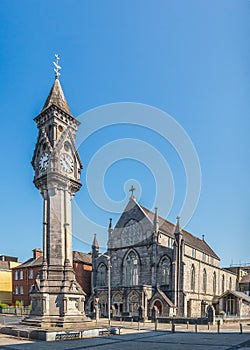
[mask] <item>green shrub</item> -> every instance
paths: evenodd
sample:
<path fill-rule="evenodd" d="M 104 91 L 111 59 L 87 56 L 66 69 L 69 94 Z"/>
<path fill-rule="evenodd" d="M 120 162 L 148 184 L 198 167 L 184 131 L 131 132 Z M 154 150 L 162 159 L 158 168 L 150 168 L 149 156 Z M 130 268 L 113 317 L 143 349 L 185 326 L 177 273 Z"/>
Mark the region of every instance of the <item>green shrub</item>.
<path fill-rule="evenodd" d="M 1 305 L 0 303 L 0 312 L 2 312 L 2 309 L 8 307 L 8 304 L 6 304 L 2 303 Z"/>

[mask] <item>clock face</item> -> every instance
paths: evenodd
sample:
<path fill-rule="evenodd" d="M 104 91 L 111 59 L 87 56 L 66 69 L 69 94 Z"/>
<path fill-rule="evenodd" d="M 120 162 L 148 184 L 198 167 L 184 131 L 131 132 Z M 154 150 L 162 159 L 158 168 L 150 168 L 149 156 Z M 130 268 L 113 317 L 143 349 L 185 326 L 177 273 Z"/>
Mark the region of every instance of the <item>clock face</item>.
<path fill-rule="evenodd" d="M 74 166 L 74 165 L 73 161 L 70 155 L 65 153 L 64 153 L 62 154 L 61 154 L 60 158 L 60 162 L 61 166 L 65 172 L 69 173 L 73 172 Z"/>
<path fill-rule="evenodd" d="M 45 171 L 47 169 L 48 165 L 49 157 L 48 153 L 43 153 L 39 161 L 39 168 L 41 171 Z"/>

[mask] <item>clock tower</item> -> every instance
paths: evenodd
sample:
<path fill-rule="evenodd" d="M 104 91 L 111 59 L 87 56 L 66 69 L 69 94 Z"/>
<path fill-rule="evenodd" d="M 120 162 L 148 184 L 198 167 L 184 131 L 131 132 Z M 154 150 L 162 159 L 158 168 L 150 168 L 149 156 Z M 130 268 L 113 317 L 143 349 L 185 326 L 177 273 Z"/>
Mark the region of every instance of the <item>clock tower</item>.
<path fill-rule="evenodd" d="M 43 201 L 43 261 L 41 271 L 31 291 L 32 309 L 30 315 L 24 323 L 34 323 L 43 326 L 55 325 L 64 327 L 88 321 L 84 311 L 85 294 L 75 278 L 72 259 L 72 232 L 71 201 L 74 195 L 81 187 L 80 176 L 82 164 L 75 146 L 75 138 L 79 123 L 71 113 L 59 81 L 59 67 L 58 62 L 59 58 L 56 54 L 55 70 L 56 74 L 54 83 L 40 114 L 34 119 L 38 129 L 38 137 L 32 161 L 32 165 L 34 169 L 34 184 L 41 193 Z"/>

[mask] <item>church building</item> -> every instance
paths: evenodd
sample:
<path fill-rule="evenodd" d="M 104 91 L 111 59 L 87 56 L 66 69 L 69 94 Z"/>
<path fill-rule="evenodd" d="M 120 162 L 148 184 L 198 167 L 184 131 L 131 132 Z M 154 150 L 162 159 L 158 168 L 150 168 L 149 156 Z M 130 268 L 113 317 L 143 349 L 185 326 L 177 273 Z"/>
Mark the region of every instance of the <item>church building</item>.
<path fill-rule="evenodd" d="M 215 312 L 219 313 L 219 296 L 228 291 L 237 290 L 237 278 L 236 274 L 228 270 L 220 268 L 220 259 L 202 236 L 202 240 L 181 228 L 180 219 L 174 224 L 158 216 L 157 208 L 152 212 L 138 203 L 132 191 L 132 195 L 125 209 L 113 229 L 111 218 L 108 233 L 108 246 L 107 253 L 100 255 L 98 242 L 95 234 L 92 249 L 92 296 L 89 300 L 88 307 L 93 310 L 94 304 L 98 302 L 100 314 L 104 316 L 108 316 L 108 284 L 110 275 L 110 306 L 113 317 L 121 317 L 125 315 L 136 318 L 148 318 L 173 316 L 182 317 L 201 317 L 206 315 L 208 306 L 214 308 Z"/>
<path fill-rule="evenodd" d="M 220 312 L 219 305 L 225 305 L 226 310 L 239 310 L 235 307 L 230 306 L 231 300 L 241 299 L 248 305 L 250 301 L 241 295 L 232 292 L 237 290 L 237 274 L 230 270 L 220 268 L 220 259 L 203 238 L 198 238 L 181 228 L 180 219 L 174 224 L 158 216 L 157 208 L 154 213 L 137 202 L 131 188 L 132 196 L 114 228 L 111 219 L 108 231 L 108 249 L 106 254 L 100 254 L 97 238 L 94 238 L 92 249 L 92 293 L 87 304 L 89 310 L 93 310 L 96 302 L 102 315 L 117 317 L 126 316 L 144 318 L 175 316 L 180 317 L 186 316 L 197 317 L 206 315 L 208 307 Z M 38 129 L 38 134 L 32 162 L 34 170 L 34 184 L 42 195 L 43 207 L 43 253 L 40 272 L 31 289 L 30 296 L 32 304 L 31 314 L 23 323 L 41 326 L 53 326 L 68 327 L 90 322 L 85 313 L 85 292 L 77 281 L 72 254 L 72 219 L 71 200 L 82 186 L 80 179 L 82 164 L 75 145 L 75 137 L 80 123 L 71 113 L 59 81 L 59 56 L 56 54 L 55 71 L 55 80 L 48 97 L 39 115 L 34 119 Z"/>

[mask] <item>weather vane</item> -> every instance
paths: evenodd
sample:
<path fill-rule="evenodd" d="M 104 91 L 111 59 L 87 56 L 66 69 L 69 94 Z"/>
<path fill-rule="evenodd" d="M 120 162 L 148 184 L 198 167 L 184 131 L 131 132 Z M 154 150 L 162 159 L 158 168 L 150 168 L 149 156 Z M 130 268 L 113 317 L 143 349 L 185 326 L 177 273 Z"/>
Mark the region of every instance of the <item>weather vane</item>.
<path fill-rule="evenodd" d="M 60 58 L 58 54 L 55 54 L 56 61 L 54 62 L 53 63 L 55 67 L 54 70 L 56 74 L 56 78 L 58 78 L 60 76 L 60 72 L 59 72 L 61 68 L 58 63 Z"/>

